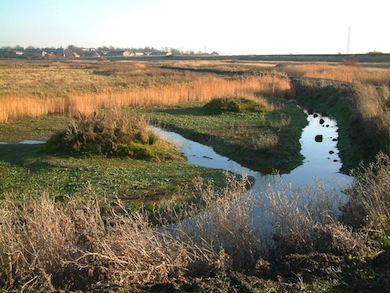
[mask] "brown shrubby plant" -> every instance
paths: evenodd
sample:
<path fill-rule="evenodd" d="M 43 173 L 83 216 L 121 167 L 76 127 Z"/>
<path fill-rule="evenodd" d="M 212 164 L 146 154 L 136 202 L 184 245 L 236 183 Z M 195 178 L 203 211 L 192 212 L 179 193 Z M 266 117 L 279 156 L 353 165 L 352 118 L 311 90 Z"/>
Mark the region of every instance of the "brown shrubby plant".
<path fill-rule="evenodd" d="M 183 240 L 187 239 L 191 239 L 196 245 L 208 247 L 217 255 L 225 255 L 225 261 L 222 269 L 245 269 L 253 267 L 261 250 L 263 247 L 256 230 L 253 225 L 253 209 L 256 203 L 255 197 L 253 193 L 247 191 L 249 180 L 244 174 L 243 178 L 238 180 L 231 176 L 228 176 L 227 185 L 222 191 L 216 191 L 212 185 L 205 185 L 199 177 L 196 183 L 199 193 L 198 199 L 203 210 L 199 210 L 199 205 L 191 206 L 186 212 L 190 216 L 190 220 L 180 221 L 177 226 L 177 232 Z"/>
<path fill-rule="evenodd" d="M 350 200 L 345 207 L 344 217 L 344 221 L 355 228 L 363 228 L 382 236 L 390 230 L 390 160 L 389 155 L 381 152 L 376 156 L 376 161 L 366 165 L 361 165 L 360 168 L 353 170 L 352 175 L 356 178 L 353 187 L 349 190 Z"/>
<path fill-rule="evenodd" d="M 240 181 L 231 178 L 226 188 L 217 192 L 212 186 L 205 186 L 198 178 L 199 194 L 202 208 L 198 205 L 189 205 L 182 212 L 182 216 L 175 225 L 157 227 L 151 224 L 148 215 L 143 212 L 129 212 L 121 207 L 120 200 L 115 207 L 110 207 L 105 198 L 97 198 L 88 187 L 84 196 L 68 198 L 63 202 L 56 202 L 46 194 L 37 197 L 27 198 L 22 202 L 16 201 L 10 194 L 0 207 L 0 284 L 2 288 L 31 291 L 78 290 L 117 288 L 131 289 L 149 284 L 172 283 L 187 276 L 206 275 L 210 273 L 219 274 L 230 269 L 246 268 L 255 264 L 257 241 L 250 224 L 251 197 L 241 198 L 242 192 L 246 190 L 247 184 L 246 178 Z"/>
<path fill-rule="evenodd" d="M 295 253 L 330 253 L 338 255 L 344 255 L 349 254 L 359 256 L 365 255 L 369 250 L 366 243 L 362 237 L 340 222 L 339 218 L 341 214 L 339 208 L 344 200 L 343 196 L 335 191 L 332 192 L 324 190 L 323 186 L 317 184 L 316 188 L 304 188 L 296 189 L 291 186 L 280 191 L 271 191 L 266 196 L 272 215 L 272 220 L 274 228 L 274 238 L 277 250 L 277 254 L 285 255 Z"/>

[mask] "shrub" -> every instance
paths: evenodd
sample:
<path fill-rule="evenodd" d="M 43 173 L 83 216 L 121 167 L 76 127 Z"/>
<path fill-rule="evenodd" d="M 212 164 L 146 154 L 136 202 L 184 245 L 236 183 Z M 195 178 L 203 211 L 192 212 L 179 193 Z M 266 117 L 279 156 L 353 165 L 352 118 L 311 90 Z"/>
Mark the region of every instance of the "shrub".
<path fill-rule="evenodd" d="M 74 155 L 87 154 L 91 154 L 121 157 L 128 156 L 136 158 L 152 159 L 180 157 L 178 152 L 174 151 L 174 147 L 159 139 L 156 133 L 149 129 L 148 124 L 144 119 L 137 116 L 133 116 L 126 112 L 121 112 L 113 111 L 104 113 L 94 113 L 90 115 L 85 115 L 80 113 L 74 117 L 68 127 L 63 131 L 51 137 L 48 141 L 45 148 L 48 150 Z"/>

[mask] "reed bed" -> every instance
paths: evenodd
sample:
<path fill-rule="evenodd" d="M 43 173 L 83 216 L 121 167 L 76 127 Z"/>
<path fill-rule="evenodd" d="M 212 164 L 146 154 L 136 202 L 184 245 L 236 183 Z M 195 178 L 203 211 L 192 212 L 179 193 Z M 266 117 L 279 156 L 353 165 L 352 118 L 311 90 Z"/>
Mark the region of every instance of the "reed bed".
<path fill-rule="evenodd" d="M 205 80 L 204 79 L 183 83 L 178 83 L 117 91 L 109 90 L 105 92 L 92 93 L 70 94 L 64 97 L 53 97 L 43 98 L 35 96 L 6 96 L 0 97 L 0 122 L 5 122 L 27 116 L 34 117 L 49 114 L 65 114 L 79 112 L 79 113 L 88 114 L 100 109 L 132 107 L 143 107 L 157 105 L 173 105 L 185 102 L 207 102 L 217 96 L 231 96 L 244 91 L 258 94 L 283 94 L 289 91 L 291 86 L 287 79 L 270 76 L 263 76 L 228 80 L 216 77 Z"/>

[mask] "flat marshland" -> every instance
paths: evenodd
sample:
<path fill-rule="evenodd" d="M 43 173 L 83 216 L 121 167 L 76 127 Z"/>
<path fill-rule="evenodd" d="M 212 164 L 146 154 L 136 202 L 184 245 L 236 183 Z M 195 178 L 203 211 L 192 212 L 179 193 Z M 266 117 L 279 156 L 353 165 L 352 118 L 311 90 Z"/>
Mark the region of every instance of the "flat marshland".
<path fill-rule="evenodd" d="M 274 291 L 278 292 L 384 290 L 389 287 L 390 211 L 389 207 L 390 71 L 386 69 L 363 67 L 354 62 L 332 63 L 290 63 L 235 60 L 180 60 L 166 59 L 149 61 L 135 60 L 0 60 L 0 286 L 3 290 L 38 291 L 156 291 L 239 292 Z M 310 199 L 308 191 L 281 192 L 265 191 L 263 195 L 275 219 L 273 235 L 261 228 L 255 231 L 251 226 L 253 207 L 258 205 L 259 195 L 241 196 L 251 184 L 251 178 L 229 174 L 221 170 L 204 168 L 188 163 L 177 147 L 159 137 L 148 126 L 153 124 L 214 147 L 218 152 L 254 169 L 267 173 L 277 170 L 287 172 L 302 163 L 299 140 L 302 129 L 306 124 L 306 115 L 297 107 L 297 103 L 336 118 L 340 127 L 338 144 L 345 172 L 353 171 L 355 183 L 346 193 L 350 199 L 341 212 L 332 205 L 332 196 L 319 187 L 315 192 L 317 200 Z M 39 140 L 43 144 L 19 144 L 26 140 Z M 174 221 L 170 229 L 161 228 Z"/>

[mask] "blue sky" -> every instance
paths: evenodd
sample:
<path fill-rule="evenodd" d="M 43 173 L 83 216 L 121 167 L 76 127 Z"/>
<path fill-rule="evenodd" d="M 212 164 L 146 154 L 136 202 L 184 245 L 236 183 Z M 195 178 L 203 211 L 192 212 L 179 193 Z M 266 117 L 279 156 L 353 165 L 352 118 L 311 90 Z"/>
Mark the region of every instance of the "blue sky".
<path fill-rule="evenodd" d="M 117 47 L 141 47 L 148 46 L 157 48 L 170 47 L 187 50 L 215 52 L 223 54 L 334 54 L 347 52 L 348 29 L 350 26 L 350 53 L 365 53 L 376 50 L 390 54 L 389 22 L 388 17 L 389 5 L 387 0 L 373 0 L 369 1 L 353 0 L 235 0 L 199 0 L 195 1 L 181 0 L 0 0 L 0 46 L 33 46 L 38 47 L 74 45 L 84 47 L 112 46 Z"/>

